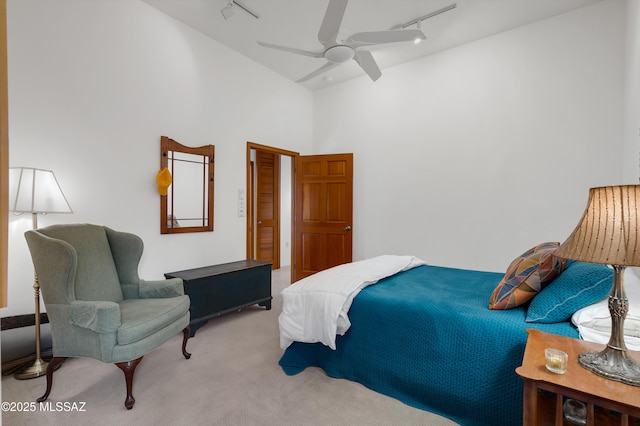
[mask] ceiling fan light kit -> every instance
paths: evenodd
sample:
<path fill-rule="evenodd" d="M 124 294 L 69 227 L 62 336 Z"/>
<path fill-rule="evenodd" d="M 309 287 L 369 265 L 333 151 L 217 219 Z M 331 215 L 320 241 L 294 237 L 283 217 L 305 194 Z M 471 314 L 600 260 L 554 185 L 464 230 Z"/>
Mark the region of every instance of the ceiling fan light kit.
<path fill-rule="evenodd" d="M 258 41 L 261 46 L 315 58 L 324 58 L 327 62 L 319 68 L 296 81 L 303 82 L 322 74 L 339 65 L 353 59 L 374 82 L 381 76 L 381 72 L 372 54 L 366 47 L 371 47 L 382 44 L 411 41 L 415 43 L 426 38 L 421 29 L 397 29 L 382 31 L 362 32 L 353 34 L 345 40 L 338 41 L 338 35 L 346 9 L 348 0 L 330 0 L 318 33 L 318 39 L 324 49 L 318 52 L 310 51 Z M 419 20 L 415 20 L 414 25 L 431 16 L 428 15 Z M 437 10 L 432 16 L 443 12 Z"/>
<path fill-rule="evenodd" d="M 336 63 L 342 63 L 347 61 L 353 59 L 355 52 L 351 47 L 343 45 L 338 45 L 328 49 L 324 52 L 324 56 L 328 61 Z"/>

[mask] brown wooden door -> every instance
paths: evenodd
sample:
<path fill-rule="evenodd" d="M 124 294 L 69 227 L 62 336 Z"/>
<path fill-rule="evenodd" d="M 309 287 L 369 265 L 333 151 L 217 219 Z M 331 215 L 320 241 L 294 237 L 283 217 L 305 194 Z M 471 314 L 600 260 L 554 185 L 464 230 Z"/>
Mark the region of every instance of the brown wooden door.
<path fill-rule="evenodd" d="M 280 234 L 279 230 L 280 210 L 280 194 L 279 187 L 280 175 L 279 164 L 280 156 L 271 152 L 257 150 L 256 156 L 256 259 L 272 263 L 272 269 L 280 269 Z"/>
<path fill-rule="evenodd" d="M 352 261 L 352 214 L 353 176 L 353 154 L 334 154 L 330 155 L 296 156 L 294 211 L 294 264 L 292 270 L 292 281 L 296 281 L 317 272 L 334 266 Z"/>

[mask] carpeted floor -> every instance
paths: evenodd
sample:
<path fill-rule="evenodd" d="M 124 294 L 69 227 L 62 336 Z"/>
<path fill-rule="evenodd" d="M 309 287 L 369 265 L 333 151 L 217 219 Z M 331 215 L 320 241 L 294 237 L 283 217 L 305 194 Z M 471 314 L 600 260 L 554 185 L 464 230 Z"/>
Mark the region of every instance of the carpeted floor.
<path fill-rule="evenodd" d="M 286 376 L 278 365 L 280 355 L 277 319 L 283 304 L 279 293 L 289 282 L 289 268 L 273 272 L 273 309 L 269 311 L 256 306 L 209 321 L 189 341 L 187 349 L 193 354 L 190 360 L 183 359 L 180 348 L 182 336 L 178 336 L 144 357 L 135 374 L 133 392 L 136 402 L 132 410 L 126 410 L 123 404 L 126 393 L 124 376 L 116 366 L 89 359 L 68 359 L 54 375 L 54 385 L 48 401 L 47 410 L 39 404 L 29 405 L 45 392 L 46 377 L 28 380 L 18 380 L 11 376 L 2 377 L 3 426 L 31 425 L 250 425 L 272 426 L 285 425 L 456 425 L 452 421 L 406 405 L 396 400 L 374 392 L 355 382 L 330 378 L 320 369 L 310 368 L 295 376 Z M 8 402 L 10 407 L 36 411 L 5 411 Z"/>

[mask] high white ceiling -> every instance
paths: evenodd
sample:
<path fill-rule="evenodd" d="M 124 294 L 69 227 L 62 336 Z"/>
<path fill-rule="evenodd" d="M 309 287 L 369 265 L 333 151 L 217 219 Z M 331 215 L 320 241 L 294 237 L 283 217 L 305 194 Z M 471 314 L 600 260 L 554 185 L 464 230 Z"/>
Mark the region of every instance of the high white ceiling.
<path fill-rule="evenodd" d="M 421 29 L 428 38 L 417 44 L 409 42 L 387 44 L 369 48 L 382 71 L 383 80 L 385 68 L 466 43 L 594 3 L 601 0 L 350 0 L 342 22 L 341 35 L 347 36 L 359 32 L 387 30 L 412 21 L 453 4 L 456 8 L 421 22 Z M 297 80 L 324 64 L 326 59 L 303 56 L 259 46 L 257 40 L 312 51 L 322 51 L 322 46 L 318 40 L 318 32 L 329 0 L 237 0 L 259 15 L 257 19 L 237 7 L 232 17 L 225 21 L 221 11 L 229 0 L 142 0 L 150 5 L 293 81 Z M 319 76 L 300 84 L 312 91 L 350 79 L 365 75 L 354 61 L 349 61 Z"/>

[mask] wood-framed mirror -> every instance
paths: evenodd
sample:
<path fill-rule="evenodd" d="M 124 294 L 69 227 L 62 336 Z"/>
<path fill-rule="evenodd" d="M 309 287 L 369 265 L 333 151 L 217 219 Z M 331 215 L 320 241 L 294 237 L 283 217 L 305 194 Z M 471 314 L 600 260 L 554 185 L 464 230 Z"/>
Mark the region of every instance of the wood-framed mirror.
<path fill-rule="evenodd" d="M 171 178 L 171 182 L 166 191 L 166 195 L 161 195 L 160 206 L 160 214 L 161 234 L 197 232 L 211 232 L 214 228 L 214 179 L 215 149 L 214 145 L 206 145 L 197 148 L 185 146 L 166 136 L 161 136 L 161 170 L 167 168 Z"/>

